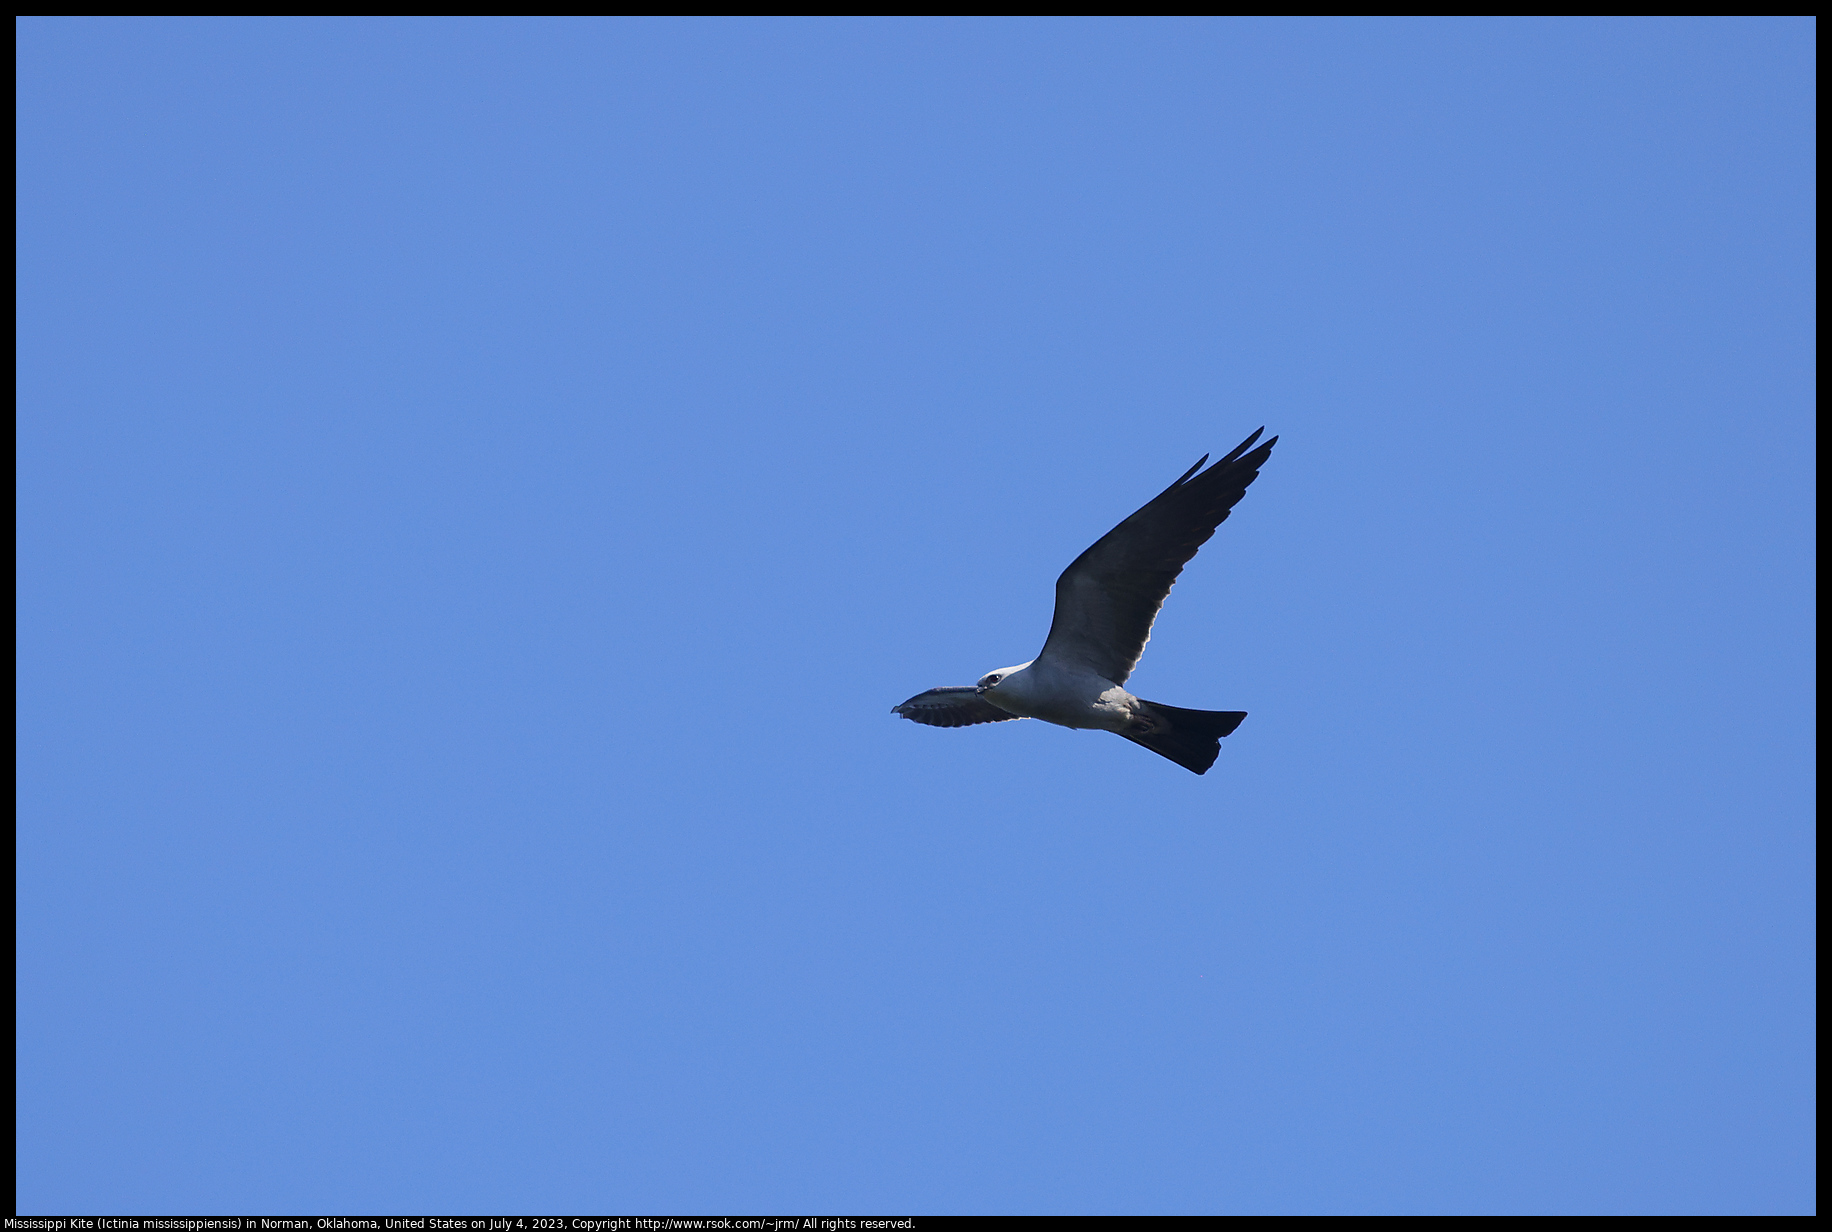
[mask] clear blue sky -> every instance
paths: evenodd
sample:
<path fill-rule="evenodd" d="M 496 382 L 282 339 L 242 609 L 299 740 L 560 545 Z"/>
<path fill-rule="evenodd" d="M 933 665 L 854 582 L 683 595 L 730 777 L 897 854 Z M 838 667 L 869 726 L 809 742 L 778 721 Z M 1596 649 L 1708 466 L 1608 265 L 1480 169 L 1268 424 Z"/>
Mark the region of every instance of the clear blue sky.
<path fill-rule="evenodd" d="M 19 1208 L 108 1212 L 1807 1214 L 1811 1196 L 1812 23 L 1808 20 L 31 20 L 20 26 L 20 541 Z M 1034 655 L 1062 566 L 1191 463 L 1264 425 L 1284 438 L 1258 484 L 1178 584 L 1132 687 L 1171 704 L 1251 712 L 1203 779 L 1109 735 L 1024 723 L 942 732 L 891 717 L 894 702 Z"/>

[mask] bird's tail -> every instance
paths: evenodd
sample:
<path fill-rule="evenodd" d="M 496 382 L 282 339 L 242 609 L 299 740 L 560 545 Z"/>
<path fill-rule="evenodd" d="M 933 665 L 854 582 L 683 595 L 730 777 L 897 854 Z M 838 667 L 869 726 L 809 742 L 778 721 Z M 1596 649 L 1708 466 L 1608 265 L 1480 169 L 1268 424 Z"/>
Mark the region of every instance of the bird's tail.
<path fill-rule="evenodd" d="M 1192 710 L 1141 700 L 1147 709 L 1150 727 L 1135 733 L 1121 732 L 1125 737 L 1199 775 L 1204 774 L 1218 757 L 1220 739 L 1232 733 L 1246 717 L 1246 712 Z"/>

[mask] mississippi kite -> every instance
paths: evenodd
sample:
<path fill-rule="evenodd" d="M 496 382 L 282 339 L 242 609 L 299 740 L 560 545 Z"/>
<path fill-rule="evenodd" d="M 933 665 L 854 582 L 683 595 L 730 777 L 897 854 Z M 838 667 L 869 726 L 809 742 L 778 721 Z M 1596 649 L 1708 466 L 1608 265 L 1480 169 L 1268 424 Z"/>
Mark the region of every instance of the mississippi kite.
<path fill-rule="evenodd" d="M 1220 739 L 1230 734 L 1246 716 L 1245 712 L 1189 710 L 1139 699 L 1122 688 L 1141 657 L 1154 620 L 1178 575 L 1245 493 L 1277 442 L 1276 436 L 1255 448 L 1261 428 L 1214 466 L 1202 471 L 1207 454 L 1166 490 L 1087 549 L 1058 577 L 1053 623 L 1043 649 L 1033 661 L 988 673 L 975 685 L 930 689 L 893 708 L 893 713 L 929 726 L 958 727 L 1032 717 L 1067 727 L 1113 731 L 1201 776 L 1217 759 Z"/>

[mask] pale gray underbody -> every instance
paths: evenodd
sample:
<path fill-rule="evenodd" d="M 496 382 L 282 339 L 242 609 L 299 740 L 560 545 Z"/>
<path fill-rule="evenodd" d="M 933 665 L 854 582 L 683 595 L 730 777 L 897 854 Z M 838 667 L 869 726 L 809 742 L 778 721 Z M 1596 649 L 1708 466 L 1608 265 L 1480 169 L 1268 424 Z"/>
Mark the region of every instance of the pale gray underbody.
<path fill-rule="evenodd" d="M 1118 684 L 1104 678 L 1085 665 L 1062 661 L 1047 654 L 1030 663 L 989 674 L 1000 678 L 993 684 L 979 686 L 979 695 L 1012 715 L 1039 719 L 1069 728 L 1105 730 L 1120 733 L 1137 728 L 1143 719 L 1141 701 Z"/>

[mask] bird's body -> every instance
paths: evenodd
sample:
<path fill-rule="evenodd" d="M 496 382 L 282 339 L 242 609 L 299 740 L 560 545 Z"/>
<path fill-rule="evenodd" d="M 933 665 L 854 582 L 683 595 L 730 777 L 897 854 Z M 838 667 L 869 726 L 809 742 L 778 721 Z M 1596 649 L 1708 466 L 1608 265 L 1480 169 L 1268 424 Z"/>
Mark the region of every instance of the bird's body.
<path fill-rule="evenodd" d="M 1245 713 L 1187 710 L 1147 701 L 1128 692 L 1123 685 L 1142 654 L 1154 619 L 1177 576 L 1253 482 L 1278 438 L 1252 449 L 1261 432 L 1256 432 L 1215 466 L 1201 472 L 1206 456 L 1166 490 L 1091 546 L 1057 580 L 1055 618 L 1043 649 L 1034 661 L 988 673 L 974 687 L 956 686 L 928 690 L 894 708 L 894 713 L 926 725 L 952 727 L 1034 717 L 1065 727 L 1113 731 L 1202 775 L 1218 756 L 1219 740 L 1237 728 Z"/>
<path fill-rule="evenodd" d="M 1042 659 L 992 674 L 1000 677 L 995 684 L 981 688 L 979 694 L 1012 716 L 1035 718 L 1067 727 L 1122 732 L 1137 719 L 1140 701 L 1122 687 L 1080 665 Z"/>

